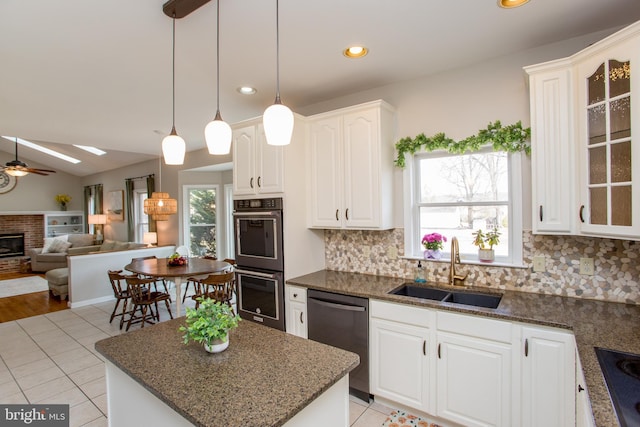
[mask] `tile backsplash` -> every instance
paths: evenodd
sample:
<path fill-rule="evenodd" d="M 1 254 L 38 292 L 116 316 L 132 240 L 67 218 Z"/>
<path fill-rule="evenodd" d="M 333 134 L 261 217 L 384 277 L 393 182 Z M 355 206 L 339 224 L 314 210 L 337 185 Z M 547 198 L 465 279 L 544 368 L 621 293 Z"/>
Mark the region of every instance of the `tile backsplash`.
<path fill-rule="evenodd" d="M 640 242 L 587 237 L 534 235 L 526 230 L 523 234 L 523 261 L 527 268 L 518 268 L 477 265 L 464 265 L 464 259 L 460 271 L 469 273 L 466 282 L 475 287 L 481 287 L 558 295 L 634 304 L 640 304 Z M 398 258 L 404 256 L 404 229 L 396 229 L 385 231 L 359 231 L 325 230 L 326 269 L 413 279 L 418 261 Z M 446 282 L 448 278 L 449 262 L 422 261 L 428 281 Z M 578 270 L 580 257 L 594 258 L 595 271 L 593 276 L 581 275 Z M 542 273 L 532 271 L 532 258 L 537 255 L 545 255 L 546 271 Z"/>

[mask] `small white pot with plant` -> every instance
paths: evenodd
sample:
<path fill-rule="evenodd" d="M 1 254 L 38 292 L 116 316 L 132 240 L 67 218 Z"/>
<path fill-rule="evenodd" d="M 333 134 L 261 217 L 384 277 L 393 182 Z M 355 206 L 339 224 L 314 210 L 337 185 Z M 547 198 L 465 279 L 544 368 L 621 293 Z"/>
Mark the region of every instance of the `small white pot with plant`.
<path fill-rule="evenodd" d="M 182 326 L 178 329 L 186 334 L 183 337 L 185 345 L 192 341 L 204 344 L 205 350 L 212 353 L 216 353 L 224 351 L 229 345 L 229 331 L 237 327 L 240 320 L 239 316 L 234 314 L 232 309 L 227 305 L 213 300 L 209 298 L 198 298 L 199 304 L 197 309 L 186 308 L 186 326 Z"/>
<path fill-rule="evenodd" d="M 492 230 L 490 230 L 485 233 L 480 229 L 473 233 L 474 239 L 473 244 L 479 247 L 478 256 L 480 261 L 490 263 L 495 260 L 495 253 L 493 247 L 499 244 L 499 240 L 500 234 L 496 227 Z"/>

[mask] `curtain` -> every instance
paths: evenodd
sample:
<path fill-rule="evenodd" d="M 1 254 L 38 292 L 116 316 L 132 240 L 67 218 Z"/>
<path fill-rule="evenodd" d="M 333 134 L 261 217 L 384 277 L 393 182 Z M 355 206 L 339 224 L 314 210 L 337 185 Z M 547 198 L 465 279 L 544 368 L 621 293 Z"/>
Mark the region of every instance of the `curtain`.
<path fill-rule="evenodd" d="M 100 214 L 104 213 L 103 208 L 103 185 L 101 184 L 96 184 L 95 187 L 94 204 L 95 202 L 94 208 L 94 212 L 98 214 Z"/>
<path fill-rule="evenodd" d="M 154 175 L 149 175 L 146 180 L 147 192 L 147 198 L 151 198 L 152 194 L 155 190 L 155 180 Z M 155 232 L 157 231 L 156 222 L 154 219 L 153 221 L 149 215 L 148 222 L 148 227 L 150 232 Z"/>
<path fill-rule="evenodd" d="M 125 185 L 126 201 L 125 205 L 127 225 L 127 229 L 128 241 L 135 242 L 135 229 L 134 206 L 134 183 L 133 179 L 125 179 Z"/>
<path fill-rule="evenodd" d="M 88 234 L 89 230 L 88 218 L 89 212 L 89 202 L 91 198 L 92 190 L 93 186 L 85 186 L 84 189 L 84 202 L 83 206 L 84 216 L 84 228 L 87 232 Z"/>

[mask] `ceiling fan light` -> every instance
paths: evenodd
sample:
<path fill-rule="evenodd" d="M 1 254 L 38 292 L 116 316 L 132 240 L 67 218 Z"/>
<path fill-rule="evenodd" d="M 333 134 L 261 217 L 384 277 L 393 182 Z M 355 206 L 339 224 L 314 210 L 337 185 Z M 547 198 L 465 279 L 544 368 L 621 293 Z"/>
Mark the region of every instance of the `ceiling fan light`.
<path fill-rule="evenodd" d="M 267 144 L 277 146 L 290 145 L 294 124 L 294 116 L 292 111 L 286 106 L 281 103 L 277 98 L 275 103 L 266 109 L 263 115 L 263 123 Z"/>
<path fill-rule="evenodd" d="M 172 132 L 163 139 L 162 144 L 162 148 L 164 160 L 167 165 L 182 165 L 184 161 L 186 146 L 184 139 L 177 134 L 174 127 L 172 128 Z"/>
<path fill-rule="evenodd" d="M 219 110 L 217 112 L 214 120 L 208 123 L 205 128 L 205 139 L 209 153 L 213 155 L 225 155 L 229 153 L 232 141 L 232 131 L 230 125 L 222 120 Z"/>
<path fill-rule="evenodd" d="M 16 177 L 21 177 L 25 176 L 29 174 L 29 172 L 25 170 L 12 168 L 6 168 L 5 171 L 7 174 Z"/>

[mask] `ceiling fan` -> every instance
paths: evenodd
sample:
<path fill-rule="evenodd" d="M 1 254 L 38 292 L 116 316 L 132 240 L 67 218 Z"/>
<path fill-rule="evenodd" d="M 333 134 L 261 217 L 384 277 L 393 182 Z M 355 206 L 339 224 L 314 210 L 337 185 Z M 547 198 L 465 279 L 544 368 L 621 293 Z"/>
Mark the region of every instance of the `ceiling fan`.
<path fill-rule="evenodd" d="M 18 177 L 24 176 L 30 173 L 47 176 L 50 173 L 56 173 L 56 171 L 52 170 L 33 168 L 28 167 L 26 164 L 18 159 L 18 139 L 16 136 L 15 141 L 15 160 L 6 163 L 2 170 L 8 174 L 13 176 Z"/>

